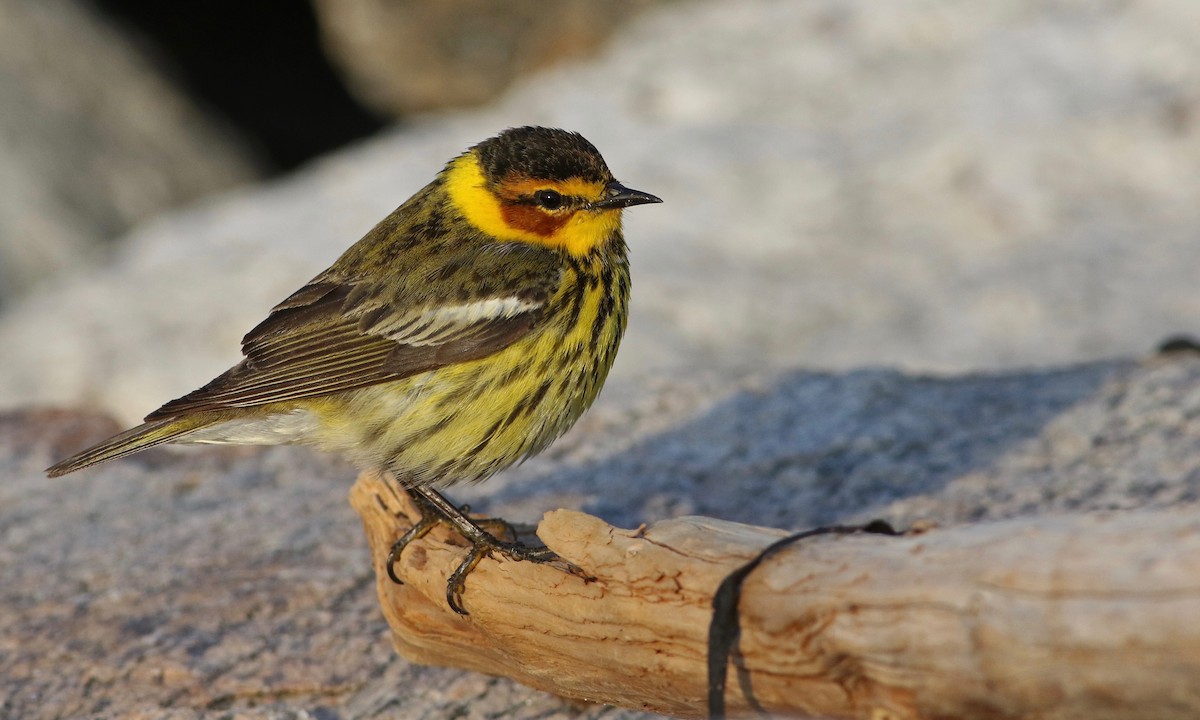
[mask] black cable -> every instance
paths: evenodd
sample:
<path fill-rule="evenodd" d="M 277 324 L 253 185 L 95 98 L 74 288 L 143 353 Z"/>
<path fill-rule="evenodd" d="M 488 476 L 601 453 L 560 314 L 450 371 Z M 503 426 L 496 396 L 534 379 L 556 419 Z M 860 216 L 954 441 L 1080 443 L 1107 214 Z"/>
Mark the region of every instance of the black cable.
<path fill-rule="evenodd" d="M 753 559 L 727 576 L 720 585 L 713 598 L 713 615 L 710 623 L 708 643 L 708 697 L 709 719 L 714 720 L 725 720 L 725 709 L 726 669 L 735 644 L 740 634 L 740 620 L 738 609 L 743 582 L 762 562 L 780 550 L 802 540 L 817 536 L 834 534 L 839 535 L 866 533 L 896 536 L 901 534 L 884 520 L 874 520 L 863 525 L 818 527 L 783 538 L 766 547 Z M 747 678 L 743 689 L 753 707 L 763 713 L 750 692 Z"/>

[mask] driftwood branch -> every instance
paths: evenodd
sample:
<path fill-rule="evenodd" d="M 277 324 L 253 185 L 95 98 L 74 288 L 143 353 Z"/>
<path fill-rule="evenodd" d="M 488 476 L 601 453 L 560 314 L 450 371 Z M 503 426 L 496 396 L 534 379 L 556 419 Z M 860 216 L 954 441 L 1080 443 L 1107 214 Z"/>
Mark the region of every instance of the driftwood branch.
<path fill-rule="evenodd" d="M 727 704 L 732 715 L 759 706 L 774 715 L 850 718 L 1192 718 L 1200 716 L 1200 513 L 1142 511 L 1105 515 L 1044 517 L 945 529 L 897 538 L 867 535 L 817 538 L 794 545 L 766 561 L 746 580 L 740 604 L 741 636 L 728 677 Z M 547 513 L 537 532 L 547 545 L 599 578 L 592 584 L 542 565 L 485 560 L 469 578 L 463 601 L 471 616 L 456 616 L 445 604 L 445 580 L 465 552 L 460 540 L 440 528 L 407 549 L 397 568 L 406 585 L 392 584 L 382 566 L 390 545 L 416 518 L 416 509 L 382 477 L 364 472 L 350 497 L 362 517 L 376 569 L 380 599 L 398 651 L 413 662 L 454 666 L 504 676 L 559 695 L 688 717 L 706 714 L 706 645 L 713 593 L 722 579 L 784 534 L 779 531 L 695 517 L 662 522 L 645 529 L 623 530 L 576 511 Z"/>

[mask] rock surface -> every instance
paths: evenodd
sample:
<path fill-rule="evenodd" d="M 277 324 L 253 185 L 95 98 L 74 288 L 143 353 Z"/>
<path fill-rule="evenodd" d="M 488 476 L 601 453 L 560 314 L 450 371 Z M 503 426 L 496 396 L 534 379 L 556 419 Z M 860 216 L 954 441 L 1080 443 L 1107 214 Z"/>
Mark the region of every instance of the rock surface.
<path fill-rule="evenodd" d="M 500 95 L 516 78 L 567 59 L 578 59 L 594 53 L 617 28 L 651 3 L 646 0 L 606 3 L 573 0 L 545 3 L 534 0 L 430 0 L 398 3 L 385 0 L 315 0 L 313 4 L 318 18 L 325 47 L 361 100 L 390 117 L 405 117 L 415 112 L 482 104 Z"/>
<path fill-rule="evenodd" d="M 0 631 L 0 717 L 181 718 L 211 717 L 356 719 L 393 717 L 532 718 L 641 718 L 637 712 L 574 706 L 506 681 L 459 671 L 411 666 L 393 654 L 378 610 L 360 525 L 345 500 L 355 472 L 336 460 L 297 449 L 154 451 L 51 482 L 40 473 L 50 462 L 117 427 L 101 415 L 26 409 L 0 416 Z M 451 489 L 452 497 L 515 520 L 535 520 L 547 508 L 580 508 L 625 526 L 690 512 L 790 529 L 883 517 L 902 527 L 920 521 L 950 524 L 996 518 L 1155 507 L 1194 507 L 1200 496 L 1200 355 L 1178 353 L 1137 362 L 1096 363 L 1057 369 L 946 377 L 916 376 L 885 370 L 644 379 L 606 395 L 578 428 L 542 456 L 481 486 Z"/>

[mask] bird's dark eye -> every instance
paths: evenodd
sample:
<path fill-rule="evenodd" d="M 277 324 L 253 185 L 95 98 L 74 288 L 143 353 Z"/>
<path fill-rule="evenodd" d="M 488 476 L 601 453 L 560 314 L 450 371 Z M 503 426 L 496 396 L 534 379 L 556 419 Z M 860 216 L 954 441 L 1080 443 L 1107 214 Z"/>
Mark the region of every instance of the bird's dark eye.
<path fill-rule="evenodd" d="M 544 189 L 536 191 L 534 195 L 534 199 L 539 206 L 548 210 L 555 210 L 560 208 L 563 204 L 563 196 L 555 190 Z"/>

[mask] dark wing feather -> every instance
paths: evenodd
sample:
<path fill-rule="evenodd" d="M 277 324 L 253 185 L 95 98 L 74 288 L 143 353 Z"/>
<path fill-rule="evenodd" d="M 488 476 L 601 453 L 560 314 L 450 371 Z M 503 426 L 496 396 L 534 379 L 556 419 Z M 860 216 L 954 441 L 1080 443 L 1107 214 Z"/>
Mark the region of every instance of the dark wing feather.
<path fill-rule="evenodd" d="M 146 420 L 161 419 L 198 411 L 254 406 L 333 394 L 399 379 L 454 363 L 481 358 L 510 345 L 533 329 L 543 317 L 542 309 L 560 280 L 560 271 L 543 256 L 521 258 L 508 251 L 482 257 L 481 277 L 497 278 L 503 287 L 480 286 L 469 292 L 460 287 L 425 286 L 416 292 L 360 282 L 338 282 L 323 274 L 274 308 L 271 315 L 243 338 L 244 360 L 203 387 L 156 410 Z M 505 264 L 503 273 L 488 272 L 486 259 Z"/>

